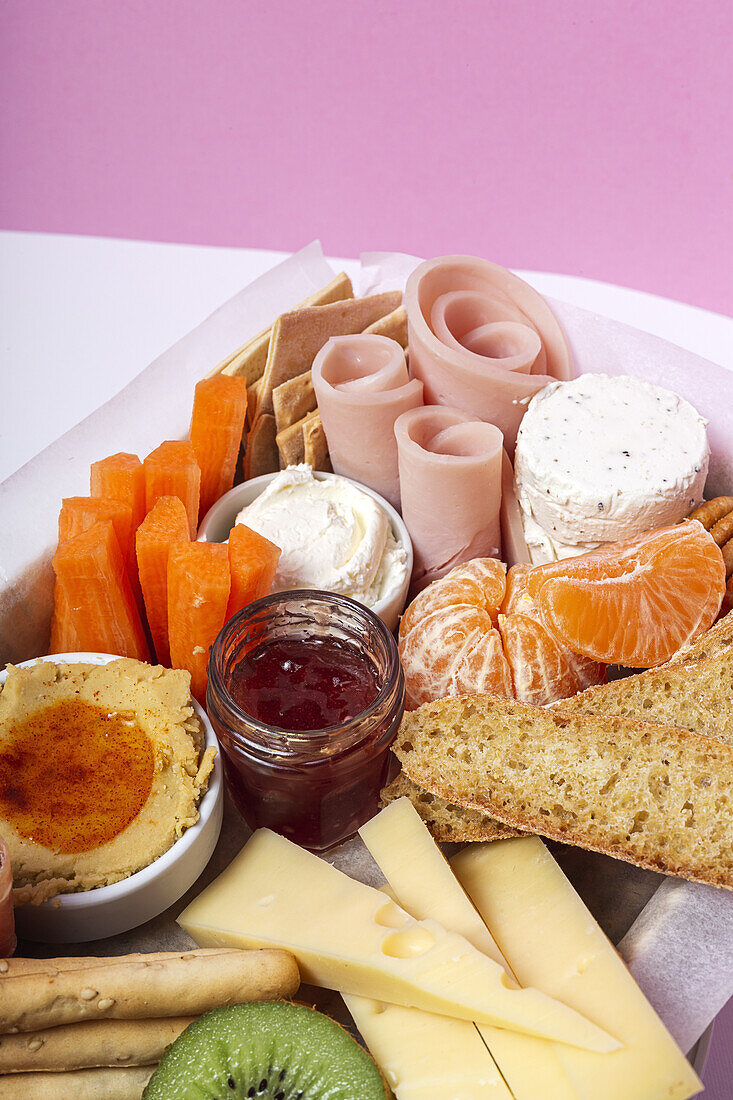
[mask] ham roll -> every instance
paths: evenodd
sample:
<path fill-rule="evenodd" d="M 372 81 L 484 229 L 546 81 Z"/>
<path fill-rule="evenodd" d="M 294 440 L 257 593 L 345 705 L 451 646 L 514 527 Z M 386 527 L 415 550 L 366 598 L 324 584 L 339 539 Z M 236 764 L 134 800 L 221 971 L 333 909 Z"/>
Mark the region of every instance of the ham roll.
<path fill-rule="evenodd" d="M 503 442 L 500 430 L 459 410 L 438 406 L 424 406 L 402 414 L 395 423 L 403 517 L 412 539 L 415 558 L 413 593 L 460 564 L 475 557 L 501 557 L 500 522 Z"/>
<path fill-rule="evenodd" d="M 531 557 L 525 537 L 521 509 L 516 496 L 513 466 L 505 450 L 502 462 L 502 491 L 500 517 L 502 552 L 503 559 L 508 566 L 521 563 L 532 564 Z"/>
<path fill-rule="evenodd" d="M 425 403 L 452 406 L 497 426 L 502 431 L 508 453 L 513 456 L 517 431 L 528 402 L 551 380 L 569 380 L 573 375 L 571 354 L 563 331 L 544 299 L 529 285 L 504 268 L 484 260 L 463 256 L 447 256 L 421 263 L 407 281 L 404 301 L 407 309 L 411 374 L 423 382 Z"/>
<path fill-rule="evenodd" d="M 400 504 L 397 446 L 394 431 L 395 420 L 403 413 L 422 405 L 423 382 L 409 378 L 403 348 L 394 340 L 380 335 L 358 334 L 331 338 L 315 358 L 312 369 L 313 384 L 334 472 L 353 479 L 373 489 L 398 509 Z"/>
<path fill-rule="evenodd" d="M 12 873 L 8 848 L 4 840 L 0 836 L 0 958 L 4 958 L 13 954 L 16 946 L 16 939 L 14 930 L 13 887 Z"/>

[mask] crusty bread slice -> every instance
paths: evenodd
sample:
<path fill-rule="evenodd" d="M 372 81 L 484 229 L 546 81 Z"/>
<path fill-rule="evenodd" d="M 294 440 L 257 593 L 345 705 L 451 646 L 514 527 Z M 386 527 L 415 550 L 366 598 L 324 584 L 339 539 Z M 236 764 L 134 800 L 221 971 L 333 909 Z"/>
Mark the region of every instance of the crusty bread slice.
<path fill-rule="evenodd" d="M 733 889 L 733 746 L 673 727 L 616 717 L 587 716 L 531 706 L 487 694 L 447 698 L 427 704 L 405 715 L 394 748 L 406 774 L 422 787 L 466 808 L 486 812 L 508 825 L 619 858 L 642 867 Z"/>
<path fill-rule="evenodd" d="M 665 666 L 691 663 L 717 654 L 727 648 L 733 646 L 733 611 L 731 611 L 695 641 L 679 650 Z"/>
<path fill-rule="evenodd" d="M 436 841 L 464 843 L 493 841 L 520 835 L 518 831 L 507 826 L 480 811 L 463 808 L 425 790 L 409 779 L 405 772 L 401 772 L 394 781 L 381 791 L 381 805 L 385 806 L 403 796 L 408 797 Z"/>
<path fill-rule="evenodd" d="M 711 656 L 702 657 L 687 664 L 670 664 L 589 689 L 552 706 L 565 712 L 636 718 L 676 726 L 733 744 L 733 647 L 726 647 Z"/>

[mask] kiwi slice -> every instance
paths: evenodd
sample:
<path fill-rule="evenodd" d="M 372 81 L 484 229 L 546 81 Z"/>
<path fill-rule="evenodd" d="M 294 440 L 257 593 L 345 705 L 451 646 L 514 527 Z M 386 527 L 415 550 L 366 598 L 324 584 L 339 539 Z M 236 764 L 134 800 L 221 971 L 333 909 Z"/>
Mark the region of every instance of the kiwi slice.
<path fill-rule="evenodd" d="M 334 1021 L 313 1009 L 283 1001 L 245 1003 L 210 1011 L 191 1024 L 176 1040 L 161 1061 L 143 1093 L 144 1100 L 319 1100 L 386 1100 L 387 1094 L 380 1072 L 369 1055 Z"/>

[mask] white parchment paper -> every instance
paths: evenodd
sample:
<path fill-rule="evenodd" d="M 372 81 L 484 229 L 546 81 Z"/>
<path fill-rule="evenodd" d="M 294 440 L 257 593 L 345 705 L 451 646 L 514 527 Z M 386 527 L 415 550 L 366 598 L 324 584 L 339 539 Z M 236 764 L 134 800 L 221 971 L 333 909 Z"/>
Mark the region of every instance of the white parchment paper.
<path fill-rule="evenodd" d="M 144 455 L 166 438 L 182 438 L 188 430 L 194 383 L 236 347 L 334 276 L 316 242 L 253 282 L 144 370 L 123 391 L 0 485 L 0 660 L 19 661 L 46 651 L 51 606 L 52 576 L 50 561 L 56 542 L 56 519 L 63 496 L 87 493 L 90 462 L 123 449 Z M 685 1050 L 691 1046 L 733 992 L 733 894 L 670 879 L 580 849 L 552 846 L 555 855 L 610 938 L 620 944 L 637 980 Z M 714 454 L 708 489 L 714 493 L 733 490 L 733 373 L 656 338 L 564 303 L 551 302 L 565 328 L 580 371 L 615 374 L 628 373 L 668 386 L 689 399 L 710 422 L 709 432 Z M 77 947 L 76 951 L 113 954 L 188 946 L 191 942 L 173 918 L 232 860 L 249 833 L 228 799 L 222 835 L 213 859 L 188 895 L 155 920 L 123 936 Z M 402 254 L 363 255 L 360 294 L 401 288 L 419 260 Z M 342 869 L 368 882 L 374 878 L 375 867 L 358 839 L 343 846 L 328 857 Z M 335 996 L 321 991 L 313 993 L 320 1006 L 341 1016 Z M 38 955 L 54 954 L 58 947 L 26 944 L 20 948 Z"/>

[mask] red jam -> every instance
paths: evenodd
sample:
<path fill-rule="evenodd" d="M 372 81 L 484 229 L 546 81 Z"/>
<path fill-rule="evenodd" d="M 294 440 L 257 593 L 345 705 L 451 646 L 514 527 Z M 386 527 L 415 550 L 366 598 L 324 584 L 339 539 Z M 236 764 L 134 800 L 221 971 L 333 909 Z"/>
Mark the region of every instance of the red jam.
<path fill-rule="evenodd" d="M 357 602 L 324 592 L 282 592 L 253 603 L 227 623 L 211 649 L 207 708 L 223 750 L 227 783 L 237 807 L 251 828 L 268 827 L 309 848 L 323 851 L 348 838 L 376 812 L 380 790 L 386 784 L 391 748 L 404 709 L 404 679 L 394 639 L 379 618 Z"/>
<path fill-rule="evenodd" d="M 291 731 L 320 731 L 343 724 L 359 715 L 372 703 L 380 691 L 376 667 L 354 647 L 330 636 L 320 638 L 279 639 L 266 643 L 244 655 L 232 671 L 229 687 L 233 699 L 247 714 L 268 725 Z"/>

